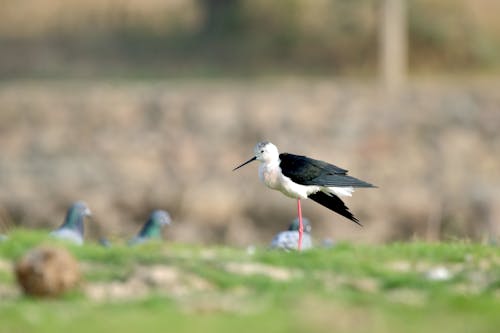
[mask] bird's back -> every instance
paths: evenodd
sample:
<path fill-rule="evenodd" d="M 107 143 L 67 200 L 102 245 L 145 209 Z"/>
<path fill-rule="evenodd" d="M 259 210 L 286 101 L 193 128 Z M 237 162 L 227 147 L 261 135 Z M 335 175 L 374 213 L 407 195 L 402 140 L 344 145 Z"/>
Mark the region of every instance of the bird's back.
<path fill-rule="evenodd" d="M 302 185 L 313 185 L 339 187 L 375 187 L 371 184 L 351 176 L 347 175 L 348 170 L 336 166 L 323 161 L 310 158 L 305 156 L 284 153 L 279 155 L 280 159 L 280 167 L 283 174 L 291 179 L 295 182 Z"/>
<path fill-rule="evenodd" d="M 273 239 L 271 243 L 270 247 L 274 249 L 291 250 L 298 250 L 299 231 L 284 231 L 277 234 Z M 310 233 L 304 233 L 302 241 L 302 250 L 308 249 L 312 248 L 312 241 Z"/>

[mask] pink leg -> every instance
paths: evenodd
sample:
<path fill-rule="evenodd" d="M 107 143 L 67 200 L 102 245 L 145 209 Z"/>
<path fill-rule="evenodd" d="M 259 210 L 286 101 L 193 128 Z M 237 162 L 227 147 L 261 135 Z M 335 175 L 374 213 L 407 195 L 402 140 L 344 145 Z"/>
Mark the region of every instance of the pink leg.
<path fill-rule="evenodd" d="M 300 198 L 298 199 L 297 200 L 297 204 L 299 223 L 299 234 L 298 247 L 298 251 L 301 251 L 302 247 L 303 228 L 302 215 Z"/>

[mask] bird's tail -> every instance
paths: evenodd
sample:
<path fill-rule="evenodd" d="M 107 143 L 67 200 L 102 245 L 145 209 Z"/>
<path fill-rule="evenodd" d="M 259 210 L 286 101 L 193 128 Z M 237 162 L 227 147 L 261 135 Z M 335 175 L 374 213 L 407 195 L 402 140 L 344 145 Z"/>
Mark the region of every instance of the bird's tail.
<path fill-rule="evenodd" d="M 309 195 L 308 197 L 317 203 L 345 217 L 357 224 L 362 226 L 358 219 L 349 211 L 349 209 L 339 197 L 333 194 L 327 194 L 323 192 L 319 191 L 319 192 Z"/>

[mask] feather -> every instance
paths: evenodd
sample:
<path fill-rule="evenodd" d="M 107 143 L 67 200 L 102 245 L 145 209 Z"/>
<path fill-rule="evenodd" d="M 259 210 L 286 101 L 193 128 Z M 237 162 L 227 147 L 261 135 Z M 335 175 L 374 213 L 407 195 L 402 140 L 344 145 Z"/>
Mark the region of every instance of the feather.
<path fill-rule="evenodd" d="M 338 196 L 332 194 L 330 195 L 323 192 L 316 192 L 318 193 L 311 194 L 308 198 L 325 207 L 347 218 L 352 221 L 361 226 L 359 220 L 350 212 L 348 207 L 344 203 Z"/>
<path fill-rule="evenodd" d="M 354 177 L 347 175 L 347 170 L 341 168 L 323 161 L 312 159 L 305 156 L 284 153 L 279 155 L 280 159 L 280 166 L 282 173 L 296 183 L 303 185 L 314 185 L 330 187 L 374 187 L 374 185 L 358 179 Z"/>

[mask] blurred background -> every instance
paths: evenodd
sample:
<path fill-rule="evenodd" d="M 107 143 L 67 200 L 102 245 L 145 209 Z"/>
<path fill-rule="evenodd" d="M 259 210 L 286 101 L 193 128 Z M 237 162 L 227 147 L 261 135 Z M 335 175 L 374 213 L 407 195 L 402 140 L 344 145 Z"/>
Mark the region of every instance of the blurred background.
<path fill-rule="evenodd" d="M 373 243 L 409 239 L 442 240 L 460 238 L 493 242 L 500 234 L 500 1 L 494 0 L 137 0 L 35 0 L 1 2 L 0 23 L 0 233 L 16 227 L 53 228 L 60 224 L 71 201 L 85 199 L 95 214 L 87 229 L 87 237 L 129 238 L 155 207 L 169 210 L 175 223 L 164 232 L 167 240 L 197 243 L 218 243 L 239 246 L 268 244 L 275 232 L 285 229 L 296 215 L 296 202 L 259 183 L 256 163 L 233 173 L 232 168 L 251 157 L 256 141 L 269 140 L 285 151 L 311 156 L 349 169 L 352 175 L 378 185 L 379 189 L 359 190 L 345 202 L 364 225 L 362 229 L 313 202 L 304 202 L 303 212 L 312 222 L 314 237 Z"/>

